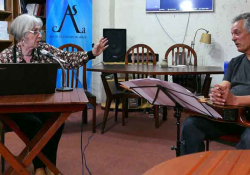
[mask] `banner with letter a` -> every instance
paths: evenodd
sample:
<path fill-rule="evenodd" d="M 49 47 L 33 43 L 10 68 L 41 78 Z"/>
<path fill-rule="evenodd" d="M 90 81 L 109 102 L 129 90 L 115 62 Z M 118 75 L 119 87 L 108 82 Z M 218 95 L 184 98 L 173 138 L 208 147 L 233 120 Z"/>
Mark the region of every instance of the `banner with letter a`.
<path fill-rule="evenodd" d="M 78 45 L 86 51 L 90 51 L 92 48 L 92 0 L 47 0 L 47 6 L 46 12 L 47 10 L 46 21 L 46 42 L 56 47 L 59 47 L 65 44 L 69 44 L 69 43 Z M 91 81 L 91 74 L 89 71 L 87 74 L 87 79 L 88 89 L 90 89 Z M 79 80 L 82 81 L 82 69 L 81 67 Z M 90 67 L 92 65 L 92 61 L 88 61 L 87 67 Z M 61 86 L 61 81 L 57 81 L 57 87 Z M 60 76 L 61 72 L 60 71 L 58 77 Z M 57 78 L 60 79 L 62 78 Z"/>

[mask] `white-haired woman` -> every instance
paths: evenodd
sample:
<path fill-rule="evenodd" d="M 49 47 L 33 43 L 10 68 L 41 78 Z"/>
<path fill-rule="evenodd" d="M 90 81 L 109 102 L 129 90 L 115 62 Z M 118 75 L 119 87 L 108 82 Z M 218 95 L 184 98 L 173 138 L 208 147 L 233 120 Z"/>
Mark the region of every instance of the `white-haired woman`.
<path fill-rule="evenodd" d="M 65 66 L 73 67 L 79 67 L 90 59 L 92 59 L 99 55 L 108 47 L 106 38 L 101 38 L 98 43 L 94 46 L 92 51 L 86 52 L 76 52 L 70 53 L 56 48 L 48 44 L 40 42 L 42 37 L 42 28 L 43 24 L 40 18 L 35 17 L 27 14 L 23 14 L 14 19 L 10 27 L 10 32 L 18 43 L 4 50 L 0 54 L 0 63 L 45 63 L 52 62 L 54 61 L 42 55 L 40 51 L 43 49 L 49 52 L 66 61 Z M 10 114 L 10 116 L 16 123 L 23 132 L 31 139 L 34 137 L 51 115 L 56 115 L 51 113 L 22 113 L 18 114 Z M 56 164 L 56 160 L 58 144 L 64 127 L 63 124 L 43 149 L 42 151 L 49 160 L 54 164 Z M 40 159 L 36 157 L 33 161 L 34 166 L 35 170 L 35 175 L 51 175 L 53 174 L 43 163 Z"/>

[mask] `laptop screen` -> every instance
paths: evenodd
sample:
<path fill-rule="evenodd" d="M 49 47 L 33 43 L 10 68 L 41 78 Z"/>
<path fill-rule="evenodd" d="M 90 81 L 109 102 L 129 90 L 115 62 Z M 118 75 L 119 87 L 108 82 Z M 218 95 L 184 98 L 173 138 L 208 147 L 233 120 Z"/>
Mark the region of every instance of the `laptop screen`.
<path fill-rule="evenodd" d="M 16 95 L 39 94 L 44 94 L 53 93 L 55 92 L 56 84 L 57 70 L 60 66 L 56 63 L 19 63 L 17 64 L 12 63 L 8 64 L 0 64 L 0 95 Z"/>

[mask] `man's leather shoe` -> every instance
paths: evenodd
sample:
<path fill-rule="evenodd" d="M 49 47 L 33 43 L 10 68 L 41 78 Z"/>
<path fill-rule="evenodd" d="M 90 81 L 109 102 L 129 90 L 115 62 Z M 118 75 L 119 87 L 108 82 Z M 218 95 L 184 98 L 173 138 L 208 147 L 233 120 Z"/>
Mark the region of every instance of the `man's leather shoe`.
<path fill-rule="evenodd" d="M 39 168 L 37 169 L 36 170 L 35 175 L 46 175 L 46 173 L 44 169 L 45 168 Z"/>

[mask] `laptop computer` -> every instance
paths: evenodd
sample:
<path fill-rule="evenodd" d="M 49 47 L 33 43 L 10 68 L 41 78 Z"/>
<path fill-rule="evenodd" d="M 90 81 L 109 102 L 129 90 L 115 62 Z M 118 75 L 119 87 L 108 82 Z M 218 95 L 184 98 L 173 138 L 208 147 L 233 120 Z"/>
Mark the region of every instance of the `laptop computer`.
<path fill-rule="evenodd" d="M 56 84 L 57 70 L 60 66 L 56 63 L 21 63 L 15 64 L 9 63 L 11 64 L 0 64 L 0 95 L 17 95 L 40 94 L 44 94 L 53 93 L 55 92 Z"/>

